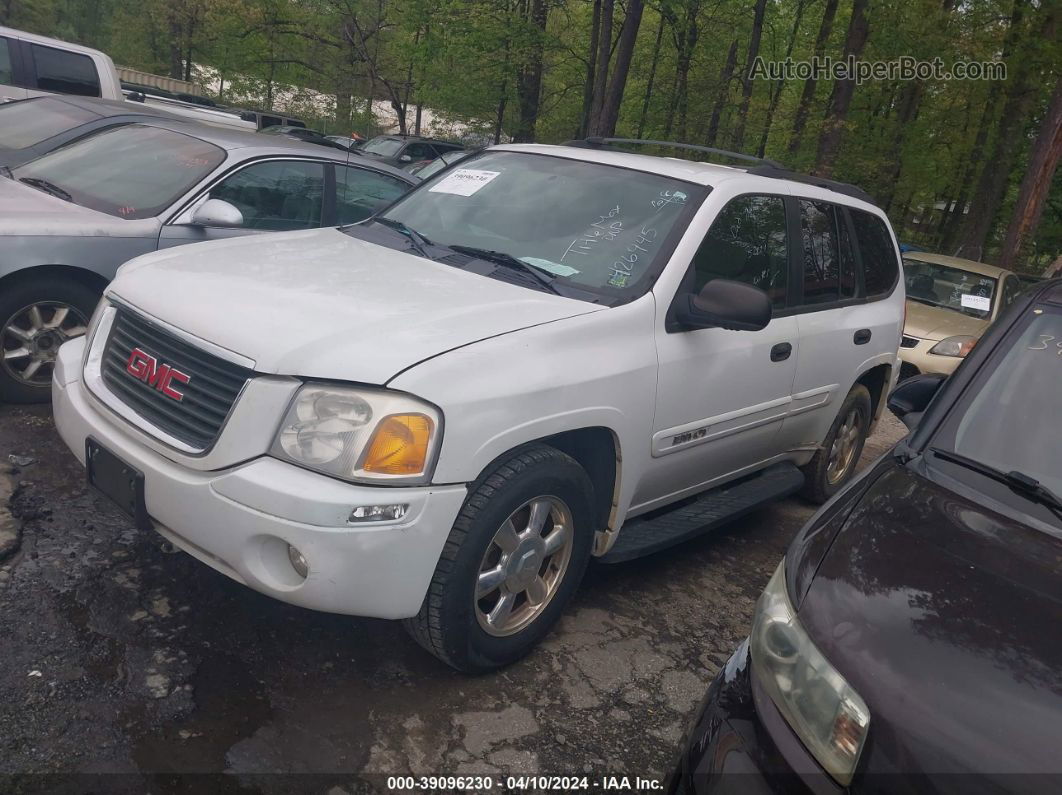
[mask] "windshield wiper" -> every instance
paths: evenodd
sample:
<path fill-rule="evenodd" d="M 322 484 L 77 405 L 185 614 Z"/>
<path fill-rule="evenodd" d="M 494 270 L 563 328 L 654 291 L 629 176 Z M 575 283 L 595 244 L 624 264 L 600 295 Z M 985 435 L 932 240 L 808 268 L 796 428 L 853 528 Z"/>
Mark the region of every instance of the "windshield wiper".
<path fill-rule="evenodd" d="M 555 285 L 552 277 L 546 276 L 544 272 L 532 265 L 504 252 L 462 245 L 451 245 L 447 246 L 454 251 L 505 267 L 523 272 L 532 276 L 542 287 L 551 292 L 558 295 L 562 294 Z"/>
<path fill-rule="evenodd" d="M 421 256 L 428 259 L 433 259 L 427 252 L 426 247 L 434 245 L 431 241 L 402 222 L 393 219 L 381 217 L 374 217 L 373 221 L 392 229 L 407 237 L 410 242 L 412 248 Z"/>
<path fill-rule="evenodd" d="M 72 202 L 72 196 L 65 190 L 44 179 L 32 177 L 20 177 L 19 181 L 57 197 L 68 202 Z"/>
<path fill-rule="evenodd" d="M 1018 471 L 1005 472 L 966 456 L 930 446 L 929 450 L 935 456 L 962 466 L 999 482 L 1043 505 L 1062 518 L 1062 498 L 1057 495 L 1035 478 Z"/>

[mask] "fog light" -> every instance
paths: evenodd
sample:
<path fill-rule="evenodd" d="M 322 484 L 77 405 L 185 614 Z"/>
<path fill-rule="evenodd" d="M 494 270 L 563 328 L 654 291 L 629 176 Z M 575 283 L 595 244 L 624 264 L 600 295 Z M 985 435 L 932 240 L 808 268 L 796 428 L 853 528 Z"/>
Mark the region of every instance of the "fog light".
<path fill-rule="evenodd" d="M 308 576 L 309 570 L 308 563 L 303 555 L 299 550 L 288 544 L 288 556 L 292 566 L 299 575 L 304 579 Z"/>
<path fill-rule="evenodd" d="M 388 505 L 358 506 L 353 509 L 348 521 L 352 523 L 386 521 L 402 519 L 409 509 L 409 504 L 392 504 Z"/>

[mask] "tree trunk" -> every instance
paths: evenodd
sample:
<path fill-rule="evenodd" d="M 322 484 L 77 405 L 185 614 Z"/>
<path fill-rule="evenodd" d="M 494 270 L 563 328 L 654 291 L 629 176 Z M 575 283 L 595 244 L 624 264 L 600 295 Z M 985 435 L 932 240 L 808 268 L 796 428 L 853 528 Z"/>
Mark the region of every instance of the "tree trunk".
<path fill-rule="evenodd" d="M 598 51 L 602 11 L 602 0 L 594 0 L 584 89 L 582 113 L 577 138 L 585 138 L 589 130 L 595 93 L 595 70 L 598 57 Z"/>
<path fill-rule="evenodd" d="M 815 174 L 828 177 L 831 173 L 839 150 L 845 122 L 855 88 L 855 79 L 850 77 L 844 80 L 835 81 L 831 94 L 828 111 L 819 139 L 815 168 Z M 858 61 L 866 44 L 869 32 L 869 27 L 866 15 L 868 0 L 854 0 L 851 19 L 846 36 L 843 55 L 847 60 Z"/>
<path fill-rule="evenodd" d="M 893 200 L 902 169 L 902 149 L 908 127 L 916 119 L 924 92 L 924 84 L 918 80 L 905 83 L 900 93 L 899 108 L 895 131 L 892 136 L 886 161 L 893 164 L 882 195 L 878 197 L 883 209 L 888 213 Z"/>
<path fill-rule="evenodd" d="M 169 24 L 170 44 L 169 48 L 170 56 L 170 63 L 169 76 L 176 79 L 182 79 L 183 71 L 181 39 L 182 41 L 182 26 L 179 18 L 177 9 L 171 7 L 170 11 Z"/>
<path fill-rule="evenodd" d="M 614 136 L 631 63 L 644 9 L 644 0 L 628 0 L 627 9 L 622 30 L 616 50 L 615 65 L 610 78 L 602 110 L 598 134 L 605 137 Z"/>
<path fill-rule="evenodd" d="M 508 87 L 507 86 L 507 81 L 503 79 L 499 87 L 499 99 L 496 112 L 495 128 L 494 133 L 494 145 L 500 144 L 503 130 L 504 117 L 506 108 Z"/>
<path fill-rule="evenodd" d="M 1022 127 L 1026 121 L 1035 92 L 1032 87 L 1036 77 L 1023 47 L 1016 50 L 1015 56 L 1008 64 L 1008 83 L 1005 99 L 996 132 L 995 140 L 974 191 L 973 198 L 959 244 L 959 251 L 971 258 L 983 258 L 988 237 L 1005 195 L 1008 179 L 1022 142 Z M 1042 41 L 1052 41 L 1055 34 L 1057 8 L 1045 8 L 1044 22 L 1036 34 Z"/>
<path fill-rule="evenodd" d="M 1027 169 L 1021 184 L 1011 220 L 1006 231 L 999 266 L 1012 270 L 1028 240 L 1034 236 L 1062 153 L 1062 76 L 1056 82 L 1052 97 L 1031 152 Z"/>
<path fill-rule="evenodd" d="M 516 86 L 519 114 L 518 124 L 514 137 L 515 142 L 532 142 L 535 138 L 535 131 L 541 93 L 543 62 L 543 43 L 548 17 L 548 6 L 546 0 L 526 0 L 526 14 L 533 30 L 534 39 L 528 53 L 528 60 L 519 66 L 517 75 Z"/>
<path fill-rule="evenodd" d="M 745 63 L 742 84 L 742 97 L 738 115 L 737 126 L 733 135 L 732 150 L 740 152 L 743 145 L 749 107 L 753 89 L 752 66 L 758 55 L 762 34 L 764 18 L 767 0 L 757 0 L 754 10 L 754 17 L 750 40 Z"/>
<path fill-rule="evenodd" d="M 611 50 L 615 0 L 602 0 L 600 28 L 598 38 L 598 50 L 594 78 L 593 97 L 588 135 L 598 135 L 597 131 L 600 127 L 601 117 L 604 105 L 608 82 L 609 65 L 611 57 Z"/>
<path fill-rule="evenodd" d="M 720 75 L 720 84 L 711 115 L 705 143 L 710 147 L 715 146 L 721 119 L 721 115 L 729 94 L 729 86 L 736 64 L 736 54 L 739 40 L 735 39 L 731 43 L 725 63 Z"/>
<path fill-rule="evenodd" d="M 769 106 L 759 145 L 757 149 L 757 157 L 764 157 L 773 120 L 785 83 L 785 79 L 778 79 L 771 90 Z M 803 16 L 808 0 L 798 0 L 792 32 L 787 45 L 785 60 L 791 58 L 799 32 Z"/>
<path fill-rule="evenodd" d="M 817 80 L 812 76 L 805 81 L 795 115 L 788 148 L 788 154 L 792 156 L 798 153 L 816 90 Z M 830 36 L 838 5 L 838 0 L 827 0 L 823 16 L 816 39 L 814 50 L 814 59 L 821 59 L 823 55 Z"/>
<path fill-rule="evenodd" d="M 641 115 L 639 121 L 635 138 L 642 139 L 654 85 L 655 77 L 660 55 L 662 39 L 665 25 L 665 16 L 661 14 L 656 35 L 651 65 L 646 88 Z"/>

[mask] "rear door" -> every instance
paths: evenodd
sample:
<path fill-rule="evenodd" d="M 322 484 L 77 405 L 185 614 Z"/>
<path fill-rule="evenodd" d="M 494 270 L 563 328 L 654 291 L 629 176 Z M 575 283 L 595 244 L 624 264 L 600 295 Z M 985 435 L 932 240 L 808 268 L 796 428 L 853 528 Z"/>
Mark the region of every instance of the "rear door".
<path fill-rule="evenodd" d="M 83 54 L 30 42 L 24 42 L 23 47 L 29 79 L 28 96 L 35 96 L 55 93 L 94 97 L 101 97 L 101 86 L 99 73 L 96 64 L 90 56 Z"/>
<path fill-rule="evenodd" d="M 10 37 L 0 36 L 0 101 L 23 99 L 27 97 L 27 91 L 21 78 L 21 64 L 18 40 Z"/>
<path fill-rule="evenodd" d="M 899 276 L 899 256 L 885 223 L 876 215 L 819 199 L 794 197 L 790 206 L 799 230 L 801 259 L 799 300 L 796 316 L 799 330 L 800 346 L 790 415 L 785 422 L 778 442 L 787 449 L 809 448 L 822 442 L 850 388 L 861 374 L 881 363 L 893 366 L 902 323 L 902 296 L 896 298 L 895 291 Z"/>

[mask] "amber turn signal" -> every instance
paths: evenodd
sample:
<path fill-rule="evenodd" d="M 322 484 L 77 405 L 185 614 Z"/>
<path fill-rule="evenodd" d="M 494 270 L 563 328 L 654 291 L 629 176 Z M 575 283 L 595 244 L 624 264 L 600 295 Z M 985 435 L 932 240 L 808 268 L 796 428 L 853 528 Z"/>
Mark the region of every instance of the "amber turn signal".
<path fill-rule="evenodd" d="M 425 470 L 434 424 L 430 418 L 421 414 L 400 414 L 387 417 L 379 423 L 368 446 L 362 470 L 379 474 L 405 476 L 422 474 Z"/>

